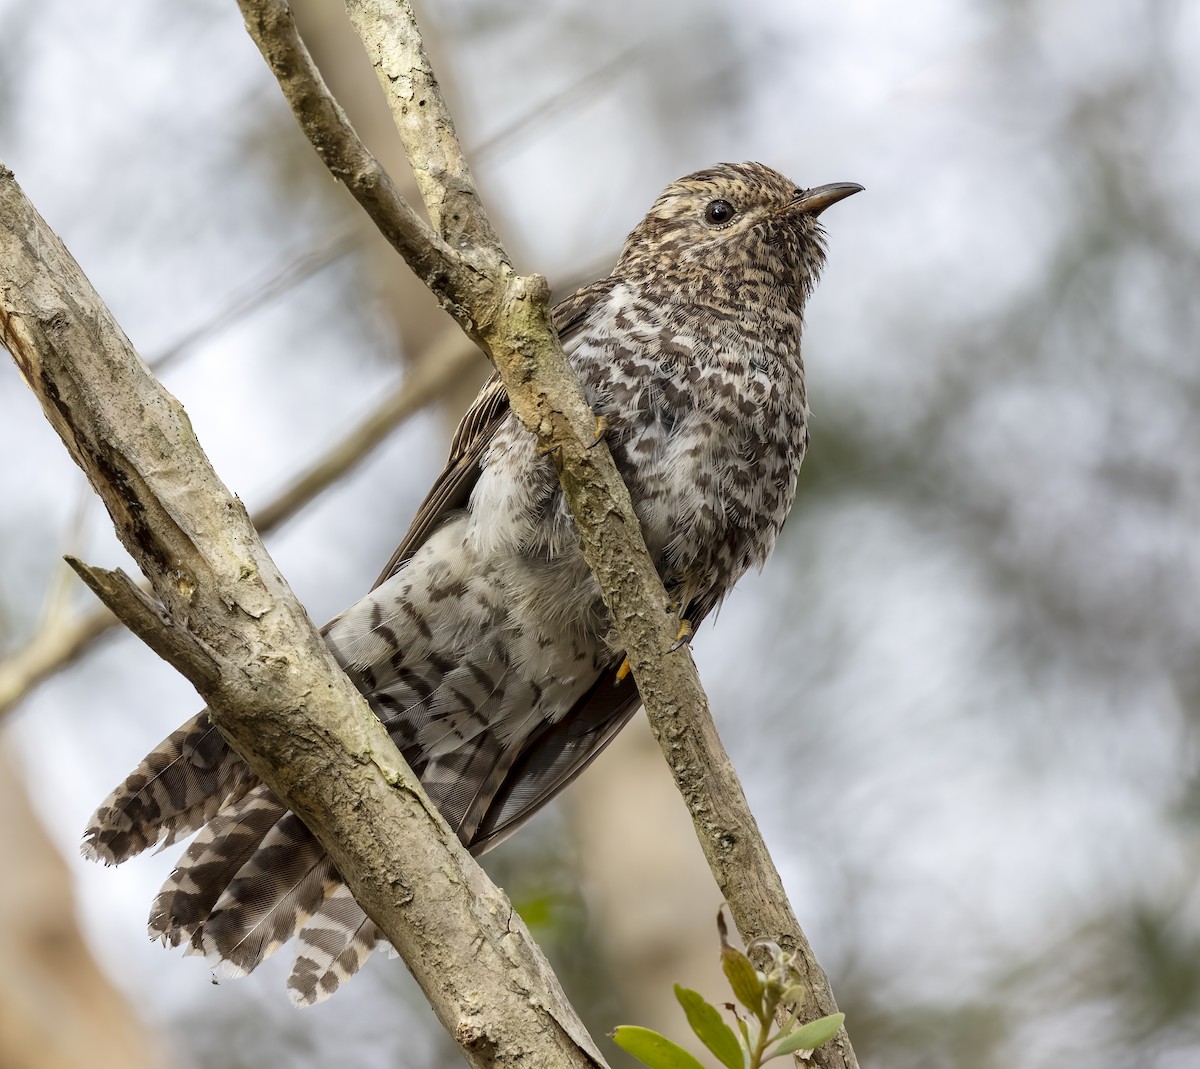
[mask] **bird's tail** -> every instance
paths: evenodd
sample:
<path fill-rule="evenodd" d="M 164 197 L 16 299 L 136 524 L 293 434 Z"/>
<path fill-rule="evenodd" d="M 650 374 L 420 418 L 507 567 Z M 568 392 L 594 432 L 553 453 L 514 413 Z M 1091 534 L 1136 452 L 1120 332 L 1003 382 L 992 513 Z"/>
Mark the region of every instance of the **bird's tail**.
<path fill-rule="evenodd" d="M 201 829 L 156 897 L 148 924 L 151 936 L 173 946 L 186 945 L 188 953 L 203 955 L 219 977 L 246 975 L 299 932 L 297 954 L 288 986 L 293 1003 L 307 1006 L 323 1000 L 362 965 L 379 939 L 378 932 L 354 901 L 324 851 L 298 817 L 288 811 L 226 744 L 206 713 L 199 714 L 157 747 L 95 813 L 85 833 L 83 853 L 90 858 L 115 865 L 158 843 L 165 846 L 196 830 Z"/>
<path fill-rule="evenodd" d="M 108 796 L 93 815 L 85 831 L 81 850 L 86 858 L 116 865 L 153 846 L 168 846 L 206 824 L 224 808 L 243 797 L 258 780 L 227 743 L 204 710 L 176 730 L 142 761 L 136 770 Z"/>

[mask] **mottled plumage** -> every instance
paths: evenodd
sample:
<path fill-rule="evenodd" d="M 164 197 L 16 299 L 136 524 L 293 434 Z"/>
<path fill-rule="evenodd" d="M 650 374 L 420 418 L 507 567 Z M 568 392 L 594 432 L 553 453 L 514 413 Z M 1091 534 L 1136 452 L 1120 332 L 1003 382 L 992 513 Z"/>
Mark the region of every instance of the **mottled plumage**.
<path fill-rule="evenodd" d="M 684 619 L 697 626 L 748 569 L 765 562 L 791 505 L 807 438 L 807 407 L 800 347 L 803 310 L 824 260 L 819 211 L 860 188 L 846 184 L 805 191 L 759 163 L 699 171 L 669 186 L 630 236 L 612 273 L 564 300 L 555 310 L 556 328 L 593 407 L 606 420 L 608 444 L 631 493 L 650 552 Z M 624 656 L 580 550 L 553 466 L 511 414 L 503 387 L 493 377 L 460 424 L 447 465 L 373 590 L 323 630 L 331 650 L 382 720 L 450 825 L 476 854 L 502 841 L 585 768 L 638 708 L 638 690 L 618 673 Z M 202 712 L 168 739 L 102 804 L 85 833 L 85 854 L 112 863 L 202 829 L 153 903 L 151 935 L 206 956 L 220 975 L 243 975 L 299 932 L 289 991 L 299 1005 L 320 1001 L 357 970 L 380 939 L 312 835 L 252 774 Z"/>

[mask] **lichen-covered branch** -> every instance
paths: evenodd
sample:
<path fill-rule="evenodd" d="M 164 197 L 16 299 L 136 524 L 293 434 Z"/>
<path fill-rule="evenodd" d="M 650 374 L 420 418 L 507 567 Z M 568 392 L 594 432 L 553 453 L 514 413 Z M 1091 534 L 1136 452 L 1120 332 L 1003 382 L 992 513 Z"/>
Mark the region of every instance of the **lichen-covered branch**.
<path fill-rule="evenodd" d="M 485 1067 L 568 1066 L 591 1069 L 604 1063 L 523 924 L 441 819 L 376 717 L 339 667 L 269 557 L 243 508 L 212 470 L 179 403 L 153 378 L 61 242 L 26 200 L 11 172 L 0 165 L 0 336 L 48 418 L 107 506 L 121 540 L 154 585 L 158 606 L 116 574 L 83 568 L 93 586 L 197 687 L 219 725 L 252 768 L 313 829 L 362 905 L 399 950 L 472 1066 Z"/>
<path fill-rule="evenodd" d="M 738 928 L 746 939 L 767 938 L 799 952 L 813 994 L 802 1012 L 809 1020 L 838 1010 L 825 976 L 794 915 L 736 775 L 717 734 L 689 651 L 671 652 L 678 628 L 666 594 L 647 552 L 629 496 L 605 445 L 593 449 L 596 422 L 550 326 L 547 288 L 540 276 L 518 277 L 495 237 L 454 134 L 454 127 L 423 48 L 413 11 L 407 0 L 345 0 L 348 12 L 377 70 L 442 247 L 451 250 L 432 287 L 466 332 L 486 350 L 504 381 L 514 411 L 557 461 L 585 554 L 625 645 L 650 721 L 693 818 L 699 839 Z M 306 56 L 303 44 L 283 15 L 285 0 L 239 0 L 252 36 L 268 59 L 284 45 L 266 38 L 270 32 L 286 35 L 289 55 Z M 303 127 L 314 96 L 326 91 L 309 59 L 294 59 L 295 69 L 311 72 L 280 83 Z M 815 1055 L 816 1064 L 845 1067 L 857 1065 L 845 1033 Z M 305 126 L 323 158 L 331 145 L 353 145 L 357 140 L 347 126 L 316 132 Z M 429 256 L 397 242 L 397 248 L 423 279 Z M 355 160 L 367 150 L 354 144 Z"/>

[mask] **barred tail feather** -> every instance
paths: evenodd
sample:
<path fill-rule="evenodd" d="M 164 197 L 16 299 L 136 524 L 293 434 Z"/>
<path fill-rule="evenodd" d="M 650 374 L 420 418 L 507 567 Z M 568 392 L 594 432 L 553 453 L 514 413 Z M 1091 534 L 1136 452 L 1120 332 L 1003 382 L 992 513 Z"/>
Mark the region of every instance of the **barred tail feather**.
<path fill-rule="evenodd" d="M 310 1006 L 325 1000 L 361 968 L 380 938 L 375 925 L 358 906 L 345 884 L 338 882 L 319 909 L 299 933 L 296 954 L 287 984 L 289 998 L 296 1007 Z"/>
<path fill-rule="evenodd" d="M 223 892 L 272 829 L 287 812 L 266 786 L 260 784 L 219 814 L 199 834 L 184 854 L 155 899 L 148 924 L 150 935 L 174 946 L 194 938 Z"/>
<path fill-rule="evenodd" d="M 197 931 L 192 944 L 202 951 L 219 977 L 232 978 L 247 974 L 282 946 L 320 909 L 328 894 L 340 885 L 330 859 L 299 818 L 290 812 L 275 824 L 223 891 L 207 919 Z"/>
<path fill-rule="evenodd" d="M 227 805 L 245 795 L 258 780 L 227 743 L 204 711 L 177 729 L 141 762 L 137 769 L 99 806 L 85 831 L 82 852 L 86 858 L 116 865 L 153 846 L 165 847 L 203 826 Z"/>

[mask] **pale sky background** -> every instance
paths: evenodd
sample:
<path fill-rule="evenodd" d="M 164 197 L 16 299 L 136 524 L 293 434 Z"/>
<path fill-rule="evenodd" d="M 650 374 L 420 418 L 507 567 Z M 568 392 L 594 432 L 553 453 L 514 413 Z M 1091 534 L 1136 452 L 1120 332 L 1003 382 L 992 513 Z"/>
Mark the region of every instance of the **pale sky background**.
<path fill-rule="evenodd" d="M 1196 1015 L 1135 1046 L 1103 995 L 1078 996 L 1077 960 L 1051 950 L 1116 902 L 1160 907 L 1183 946 L 1200 946 L 1200 851 L 1195 806 L 1200 479 L 1195 288 L 1200 251 L 1200 4 L 1117 0 L 999 3 L 912 0 L 908 4 L 461 2 L 418 5 L 438 35 L 465 142 L 480 144 L 628 50 L 594 95 L 538 120 L 476 166 L 478 180 L 520 265 L 561 281 L 606 261 L 668 180 L 719 160 L 761 159 L 804 185 L 856 180 L 867 191 L 828 213 L 830 259 L 806 332 L 815 466 L 773 561 L 743 583 L 694 646 L 717 718 L 804 925 L 832 976 L 868 977 L 875 1005 L 925 1007 L 1005 999 L 1008 1064 L 1183 1067 L 1200 1057 Z M 339 231 L 315 157 L 299 168 L 284 199 L 267 148 L 286 126 L 283 103 L 232 2 L 86 4 L 0 0 L 0 157 L 80 262 L 146 358 Z M 151 1021 L 199 1019 L 213 1007 L 255 1004 L 283 1021 L 282 956 L 248 979 L 211 988 L 203 964 L 147 943 L 145 913 L 178 848 L 109 871 L 80 861 L 76 845 L 89 812 L 149 748 L 197 708 L 191 687 L 130 637 L 119 637 L 37 692 L 9 720 L 35 798 L 73 870 L 83 923 L 98 955 Z M 165 375 L 223 478 L 253 508 L 368 407 L 399 375 L 382 315 L 355 266 L 344 261 L 207 342 Z M 90 509 L 83 546 L 63 544 L 85 485 L 8 361 L 0 381 L 0 650 L 29 634 L 62 551 L 108 566 L 123 560 L 101 508 Z M 362 469 L 267 542 L 318 623 L 360 596 L 390 553 L 447 449 L 443 424 L 428 415 L 412 420 Z M 413 1066 L 433 1047 L 427 1018 L 379 1020 L 397 965 L 377 963 L 302 1026 L 322 1051 L 357 1036 L 349 1065 L 393 1065 L 399 1033 Z M 859 451 L 854 481 L 828 486 L 846 441 Z M 279 1064 L 321 1064 L 300 1047 Z M 1084 127 L 1091 156 L 1066 141 Z"/>

